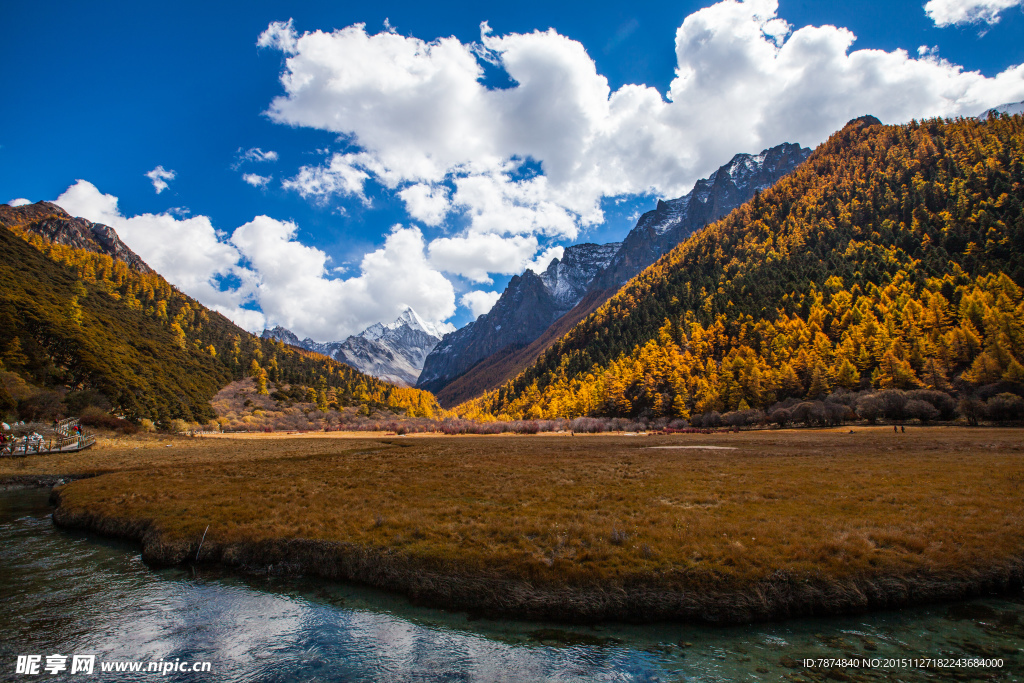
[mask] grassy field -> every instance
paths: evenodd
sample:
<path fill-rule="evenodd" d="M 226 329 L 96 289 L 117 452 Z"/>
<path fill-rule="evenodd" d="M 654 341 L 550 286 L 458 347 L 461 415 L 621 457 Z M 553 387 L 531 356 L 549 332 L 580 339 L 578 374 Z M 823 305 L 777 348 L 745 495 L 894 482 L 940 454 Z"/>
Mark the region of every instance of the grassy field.
<path fill-rule="evenodd" d="M 87 453 L 0 461 L 0 476 L 107 472 L 61 488 L 57 523 L 140 539 L 148 559 L 161 562 L 191 561 L 208 526 L 199 560 L 266 568 L 270 565 L 334 577 L 358 579 L 442 604 L 534 616 L 574 618 L 690 618 L 735 621 L 883 607 L 1020 587 L 1024 554 L 1024 430 L 935 427 L 894 435 L 890 428 L 764 431 L 709 435 L 625 436 L 368 437 L 364 434 L 157 439 L 153 437 L 107 439 Z"/>

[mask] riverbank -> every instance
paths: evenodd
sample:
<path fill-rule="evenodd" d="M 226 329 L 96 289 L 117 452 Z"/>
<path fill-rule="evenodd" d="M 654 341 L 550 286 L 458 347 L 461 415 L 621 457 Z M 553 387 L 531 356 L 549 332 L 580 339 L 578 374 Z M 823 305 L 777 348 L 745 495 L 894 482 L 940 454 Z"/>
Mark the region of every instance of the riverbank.
<path fill-rule="evenodd" d="M 95 461 L 112 472 L 57 488 L 56 524 L 141 542 L 144 559 L 155 564 L 218 563 L 258 572 L 297 573 L 361 582 L 405 594 L 422 603 L 492 615 L 575 621 L 641 621 L 674 620 L 735 623 L 809 615 L 842 614 L 1019 590 L 1024 580 L 1024 530 L 1021 525 L 1024 452 L 1021 430 L 921 429 L 897 436 L 883 429 L 803 430 L 713 435 L 355 438 L 167 440 L 100 446 Z"/>

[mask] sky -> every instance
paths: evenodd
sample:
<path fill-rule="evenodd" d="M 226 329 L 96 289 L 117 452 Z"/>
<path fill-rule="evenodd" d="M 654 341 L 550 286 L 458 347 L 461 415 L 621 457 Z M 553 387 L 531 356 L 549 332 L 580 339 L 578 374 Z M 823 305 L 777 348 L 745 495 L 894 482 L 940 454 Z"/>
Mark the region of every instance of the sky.
<path fill-rule="evenodd" d="M 572 243 L 619 241 L 657 199 L 679 197 L 737 153 L 754 153 L 786 141 L 814 147 L 852 118 L 869 113 L 890 124 L 928 117 L 976 116 L 990 107 L 1024 100 L 1024 17 L 1020 0 L 654 2 L 377 2 L 68 3 L 41 0 L 0 5 L 6 39 L 0 42 L 0 76 L 7 87 L 0 113 L 0 202 L 53 201 L 72 214 L 112 226 L 132 249 L 177 287 L 253 332 L 279 324 L 318 341 L 341 340 L 377 321 L 391 322 L 409 305 L 426 320 L 463 326 L 493 305 L 511 277 L 530 267 L 539 272 Z"/>

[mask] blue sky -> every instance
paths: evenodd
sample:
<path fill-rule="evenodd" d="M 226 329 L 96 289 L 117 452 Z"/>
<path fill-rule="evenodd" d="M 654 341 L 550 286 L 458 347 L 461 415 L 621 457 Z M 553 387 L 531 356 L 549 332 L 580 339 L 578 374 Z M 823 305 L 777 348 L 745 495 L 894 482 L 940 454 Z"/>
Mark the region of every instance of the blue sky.
<path fill-rule="evenodd" d="M 0 114 L 0 200 L 57 200 L 71 212 L 114 225 L 126 242 L 179 287 L 252 330 L 278 323 L 321 341 L 342 338 L 411 304 L 426 319 L 463 325 L 492 302 L 511 276 L 531 264 L 537 269 L 569 243 L 618 241 L 658 196 L 676 197 L 738 152 L 755 152 L 787 140 L 813 146 L 851 117 L 871 112 L 891 124 L 922 116 L 976 115 L 989 106 L 1024 99 L 1024 14 L 1015 0 L 935 0 L 923 2 L 751 2 L 743 3 L 405 3 L 145 3 L 4 3 L 0 16 L 7 30 L 0 46 L 0 68 L 8 93 Z"/>

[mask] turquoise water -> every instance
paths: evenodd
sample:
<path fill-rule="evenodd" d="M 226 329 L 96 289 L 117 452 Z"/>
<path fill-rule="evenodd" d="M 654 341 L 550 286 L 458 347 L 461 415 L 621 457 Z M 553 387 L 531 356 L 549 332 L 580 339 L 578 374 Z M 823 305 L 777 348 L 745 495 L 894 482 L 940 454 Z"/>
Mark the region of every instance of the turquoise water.
<path fill-rule="evenodd" d="M 135 547 L 53 527 L 45 490 L 0 491 L 0 681 L 58 680 L 279 681 L 765 681 L 858 680 L 883 681 L 978 680 L 1024 681 L 1024 600 L 1017 596 L 846 618 L 812 619 L 730 628 L 715 628 L 670 624 L 643 626 L 608 624 L 595 627 L 469 619 L 465 614 L 415 607 L 400 597 L 360 587 L 317 580 L 243 576 L 209 569 L 149 569 Z M 802 659 L 866 657 L 879 659 L 978 658 L 1003 660 L 1000 667 L 945 669 L 894 665 L 871 669 L 839 668 L 829 672 L 803 666 Z M 95 674 L 17 675 L 17 655 L 95 654 Z M 171 662 L 210 661 L 211 673 L 102 673 L 99 663 L 120 661 Z"/>

